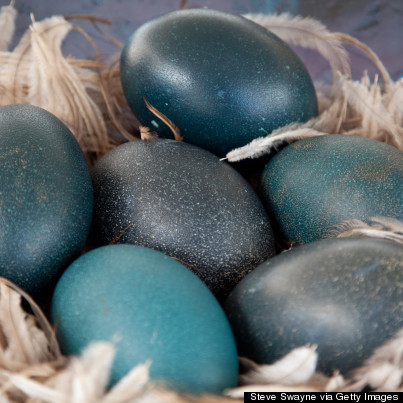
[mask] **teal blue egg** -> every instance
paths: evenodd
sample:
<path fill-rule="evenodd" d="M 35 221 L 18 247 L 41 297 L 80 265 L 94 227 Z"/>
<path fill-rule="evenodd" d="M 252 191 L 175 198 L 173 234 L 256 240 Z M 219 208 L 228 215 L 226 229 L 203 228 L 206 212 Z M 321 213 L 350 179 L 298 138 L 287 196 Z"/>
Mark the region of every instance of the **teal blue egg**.
<path fill-rule="evenodd" d="M 292 49 L 279 38 L 261 26 L 243 17 L 215 10 L 198 8 L 172 12 L 153 19 L 140 27 L 127 40 L 121 56 L 121 79 L 124 93 L 132 110 L 141 123 L 156 131 L 161 137 L 174 138 L 167 125 L 147 109 L 143 97 L 147 98 L 154 107 L 169 118 L 180 130 L 185 141 L 206 149 L 221 157 L 232 149 L 245 145 L 254 139 L 269 134 L 272 130 L 294 122 L 304 122 L 317 115 L 317 99 L 312 81 L 303 63 Z"/>
<path fill-rule="evenodd" d="M 403 220 L 403 152 L 388 144 L 364 137 L 343 135 L 326 135 L 298 141 L 282 149 L 271 158 L 264 169 L 260 186 L 260 194 L 279 236 L 286 242 L 301 244 L 306 243 L 329 236 L 329 232 L 336 225 L 346 220 L 358 219 L 368 222 L 371 217 L 380 216 Z"/>
<path fill-rule="evenodd" d="M 0 275 L 5 277 L 36 297 L 49 291 L 55 284 L 62 271 L 79 255 L 83 248 L 87 238 L 92 218 L 93 199 L 92 184 L 88 166 L 81 148 L 70 130 L 56 117 L 43 109 L 34 106 L 17 104 L 0 107 Z"/>
<path fill-rule="evenodd" d="M 62 351 L 66 354 L 79 354 L 92 342 L 99 340 L 109 341 L 115 344 L 116 354 L 111 373 L 111 384 L 116 383 L 135 366 L 151 360 L 150 375 L 152 380 L 163 383 L 167 387 L 191 393 L 220 393 L 226 388 L 235 386 L 237 382 L 238 367 L 236 346 L 227 318 L 218 302 L 199 278 L 179 262 L 157 251 L 137 245 L 120 244 L 101 247 L 83 255 L 69 266 L 57 284 L 51 304 L 51 316 L 53 323 L 57 324 L 57 335 Z"/>
<path fill-rule="evenodd" d="M 269 260 L 250 273 L 236 286 L 225 303 L 225 309 L 233 329 L 240 355 L 248 357 L 259 363 L 270 364 L 281 358 L 295 348 L 308 345 L 317 345 L 318 361 L 317 370 L 331 376 L 339 370 L 343 375 L 360 366 L 372 355 L 375 349 L 394 336 L 403 326 L 403 250 L 402 245 L 389 240 L 356 238 L 333 238 L 313 242 L 295 247 Z"/>

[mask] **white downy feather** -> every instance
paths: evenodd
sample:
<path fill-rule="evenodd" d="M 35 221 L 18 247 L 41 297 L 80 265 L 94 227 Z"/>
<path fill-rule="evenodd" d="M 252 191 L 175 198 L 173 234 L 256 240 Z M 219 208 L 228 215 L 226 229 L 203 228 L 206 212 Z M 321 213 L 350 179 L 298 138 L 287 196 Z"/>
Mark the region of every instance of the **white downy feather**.
<path fill-rule="evenodd" d="M 254 140 L 245 146 L 236 149 L 229 152 L 224 159 L 227 159 L 231 162 L 239 161 L 248 158 L 257 158 L 267 153 L 270 153 L 271 150 L 282 144 L 291 142 L 305 138 L 320 136 L 327 134 L 308 127 L 298 128 L 294 125 L 292 125 L 273 131 L 272 134 L 266 137 L 261 137 Z"/>
<path fill-rule="evenodd" d="M 151 363 L 147 361 L 147 363 L 140 365 L 136 366 L 111 389 L 99 403 L 123 403 L 128 402 L 143 394 L 146 390 L 149 385 L 149 370 Z"/>
<path fill-rule="evenodd" d="M 290 385 L 304 383 L 308 381 L 315 372 L 318 356 L 316 352 L 316 346 L 310 347 L 303 346 L 303 347 L 296 348 L 281 359 L 270 365 L 260 365 L 246 373 L 240 376 L 240 384 L 275 384 Z"/>

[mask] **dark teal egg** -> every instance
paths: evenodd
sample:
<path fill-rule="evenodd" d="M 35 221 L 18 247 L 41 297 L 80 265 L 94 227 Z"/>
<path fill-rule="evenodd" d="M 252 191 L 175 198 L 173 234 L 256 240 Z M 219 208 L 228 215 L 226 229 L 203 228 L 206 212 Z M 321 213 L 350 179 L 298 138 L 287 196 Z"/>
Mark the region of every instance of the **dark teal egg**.
<path fill-rule="evenodd" d="M 105 245 L 112 242 L 137 244 L 159 250 L 187 264 L 221 300 L 245 274 L 274 254 L 274 244 L 271 226 L 266 212 L 256 193 L 237 171 L 208 151 L 186 143 L 167 139 L 146 141 L 134 141 L 116 147 L 100 159 L 94 167 L 92 173 L 94 192 L 94 210 L 92 240 L 95 245 Z"/>
<path fill-rule="evenodd" d="M 403 289 L 402 284 L 403 262 L 403 246 L 392 241 L 373 239 L 345 239 L 337 238 L 318 241 L 296 247 L 269 260 L 254 270 L 237 285 L 225 303 L 225 310 L 232 326 L 240 354 L 261 363 L 272 363 L 297 347 L 316 344 L 319 357 L 317 369 L 331 376 L 336 369 L 344 373 L 361 365 L 372 354 L 374 350 L 403 327 Z"/>
<path fill-rule="evenodd" d="M 36 296 L 53 286 L 61 273 L 81 251 L 87 238 L 91 223 L 93 203 L 92 183 L 87 163 L 78 143 L 68 128 L 57 118 L 43 109 L 29 105 L 17 105 L 0 107 L 0 275 L 9 279 L 28 292 Z"/>
<path fill-rule="evenodd" d="M 403 220 L 403 153 L 390 145 L 364 137 L 341 135 L 327 135 L 298 141 L 286 147 L 272 157 L 263 171 L 260 189 L 263 201 L 281 237 L 288 242 L 307 243 L 327 236 L 331 227 L 345 220 L 356 219 L 366 221 L 371 217 L 382 216 Z"/>
<path fill-rule="evenodd" d="M 146 108 L 143 97 L 178 126 L 185 141 L 199 146 L 221 156 L 233 149 L 244 145 L 256 138 L 267 135 L 273 130 L 293 122 L 304 122 L 317 115 L 317 100 L 312 81 L 304 65 L 292 49 L 276 36 L 261 26 L 243 17 L 208 9 L 178 10 L 151 20 L 136 30 L 126 42 L 121 58 L 121 78 L 125 95 L 134 113 L 142 124 L 152 128 L 162 137 L 173 138 L 170 129 Z"/>
<path fill-rule="evenodd" d="M 179 262 L 157 251 L 134 245 L 109 245 L 91 251 L 81 256 L 64 272 L 55 289 L 51 307 L 51 316 L 53 323 L 57 324 L 57 335 L 62 351 L 66 354 L 79 354 L 91 343 L 98 340 L 110 341 L 115 345 L 116 353 L 111 372 L 111 384 L 117 382 L 135 366 L 151 361 L 150 375 L 153 381 L 163 382 L 168 387 L 194 393 L 220 393 L 226 388 L 236 386 L 238 371 L 237 353 L 234 338 L 227 319 L 220 305 L 205 285 L 189 270 Z"/>

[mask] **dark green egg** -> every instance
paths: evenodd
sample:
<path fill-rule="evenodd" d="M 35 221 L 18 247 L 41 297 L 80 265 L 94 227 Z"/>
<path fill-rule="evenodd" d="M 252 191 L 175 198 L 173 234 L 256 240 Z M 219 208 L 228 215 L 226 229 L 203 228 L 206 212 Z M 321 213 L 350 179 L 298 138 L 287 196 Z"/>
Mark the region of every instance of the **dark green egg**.
<path fill-rule="evenodd" d="M 358 136 L 336 135 L 327 135 L 298 141 L 286 147 L 272 157 L 264 169 L 260 187 L 262 199 L 281 237 L 288 242 L 307 243 L 327 236 L 331 227 L 345 220 L 354 219 L 366 221 L 371 217 L 382 216 L 403 220 L 403 153 L 394 147 L 378 141 Z"/>
<path fill-rule="evenodd" d="M 296 247 L 269 260 L 254 270 L 239 283 L 229 296 L 225 304 L 225 309 L 233 329 L 240 354 L 261 363 L 270 363 L 280 358 L 295 348 L 309 344 L 317 344 L 319 370 L 331 376 L 336 369 L 344 373 L 359 366 L 371 355 L 374 350 L 403 327 L 403 246 L 392 241 L 376 239 L 346 239 L 336 238 L 317 241 Z"/>
<path fill-rule="evenodd" d="M 29 105 L 15 105 L 0 107 L 0 275 L 9 279 L 30 293 L 36 296 L 45 291 L 54 284 L 61 273 L 67 266 L 82 250 L 90 228 L 92 214 L 93 200 L 91 177 L 85 158 L 78 143 L 68 128 L 57 118 L 43 109 Z"/>
<path fill-rule="evenodd" d="M 57 329 L 57 336 L 63 353 L 67 355 L 78 355 L 93 342 L 102 340 L 114 343 L 116 353 L 111 370 L 111 384 L 116 383 L 135 366 L 150 362 L 150 376 L 153 381 L 162 382 L 166 386 L 190 393 L 221 393 L 224 389 L 236 386 L 238 371 L 237 354 L 234 337 L 227 319 L 220 305 L 200 279 L 179 262 L 157 251 L 134 245 L 110 245 L 87 252 L 68 267 L 57 284 L 51 303 L 51 318 Z"/>
<path fill-rule="evenodd" d="M 186 143 L 167 139 L 145 141 L 134 141 L 116 147 L 99 160 L 92 171 L 94 190 L 94 214 L 91 240 L 97 245 L 105 245 L 111 243 L 129 243 L 146 246 L 163 252 L 187 264 L 209 287 L 221 299 L 248 272 L 274 254 L 273 236 L 268 217 L 255 191 L 233 168 L 208 151 Z"/>
<path fill-rule="evenodd" d="M 243 17 L 209 9 L 191 9 L 172 12 L 149 21 L 135 31 L 126 43 L 121 56 L 121 78 L 125 95 L 132 110 L 142 124 L 150 127 L 162 137 L 173 138 L 170 129 L 146 108 L 143 97 L 178 126 L 185 141 L 209 150 L 220 156 L 237 147 L 243 146 L 255 138 L 267 135 L 274 129 L 293 122 L 304 122 L 317 115 L 317 100 L 312 81 L 303 63 L 289 46 L 266 29 Z"/>

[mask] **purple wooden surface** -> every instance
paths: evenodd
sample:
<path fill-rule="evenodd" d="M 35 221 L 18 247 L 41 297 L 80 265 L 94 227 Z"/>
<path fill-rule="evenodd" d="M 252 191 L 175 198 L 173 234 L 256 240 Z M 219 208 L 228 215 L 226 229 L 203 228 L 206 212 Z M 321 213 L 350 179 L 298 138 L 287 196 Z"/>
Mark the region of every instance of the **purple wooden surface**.
<path fill-rule="evenodd" d="M 188 7 L 208 7 L 240 14 L 250 12 L 277 13 L 284 12 L 317 18 L 331 30 L 335 30 L 351 34 L 371 47 L 383 61 L 393 78 L 397 78 L 403 74 L 403 0 L 301 0 L 222 0 L 218 1 L 208 0 L 188 0 Z M 30 22 L 30 13 L 33 13 L 37 21 L 52 15 L 91 14 L 110 19 L 113 23 L 111 27 L 103 27 L 104 31 L 121 41 L 125 40 L 134 29 L 149 19 L 163 13 L 179 9 L 181 0 L 81 0 L 16 0 L 15 6 L 19 12 L 17 23 L 17 36 L 26 30 Z M 315 80 L 328 81 L 330 76 L 327 63 L 314 53 L 304 51 L 299 53 L 307 65 L 308 69 Z M 88 57 L 94 54 L 90 45 L 77 33 L 73 33 L 67 38 L 64 51 L 77 57 Z M 356 51 L 351 51 L 353 76 L 358 78 L 366 68 L 372 76 L 376 71 L 371 62 Z M 76 22 L 88 31 L 96 40 L 102 52 L 107 55 L 116 56 L 119 50 L 102 37 L 89 23 Z M 0 5 L 7 5 L 11 0 L 0 0 Z"/>

